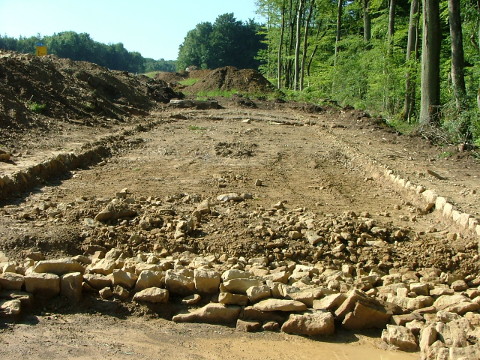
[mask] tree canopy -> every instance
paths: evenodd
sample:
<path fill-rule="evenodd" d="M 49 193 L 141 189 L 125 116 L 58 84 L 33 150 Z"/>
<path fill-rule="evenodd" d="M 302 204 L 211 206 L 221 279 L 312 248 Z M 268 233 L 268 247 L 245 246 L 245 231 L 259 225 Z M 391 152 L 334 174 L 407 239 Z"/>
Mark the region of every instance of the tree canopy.
<path fill-rule="evenodd" d="M 301 90 L 292 94 L 307 100 L 332 99 L 344 105 L 349 105 L 382 115 L 394 124 L 404 123 L 407 127 L 418 123 L 422 107 L 425 121 L 420 121 L 444 130 L 436 133 L 448 141 L 469 142 L 475 139 L 480 146 L 480 0 L 257 0 L 258 12 L 267 19 L 264 29 L 267 47 L 260 54 L 262 72 L 283 91 Z M 424 18 L 440 20 L 434 27 L 430 19 L 425 26 Z M 432 41 L 431 36 L 439 35 L 439 40 Z M 428 37 L 422 50 L 422 39 Z M 432 74 L 420 81 L 427 72 Z"/>
<path fill-rule="evenodd" d="M 41 36 L 15 38 L 4 36 L 0 36 L 0 48 L 26 53 L 34 53 L 37 42 L 41 42 L 48 47 L 48 53 L 61 57 L 79 61 L 89 61 L 114 70 L 118 70 L 127 71 L 135 73 L 142 73 L 152 71 L 175 71 L 175 61 L 167 61 L 163 59 L 157 60 L 142 57 L 140 53 L 127 51 L 122 43 L 112 44 L 104 44 L 93 40 L 89 34 L 69 31 L 57 33 L 51 36 L 39 37 Z"/>
<path fill-rule="evenodd" d="M 225 66 L 235 66 L 239 68 L 258 68 L 260 63 L 256 58 L 257 53 L 265 46 L 262 44 L 263 36 L 259 34 L 261 26 L 252 20 L 245 22 L 237 21 L 233 13 L 227 13 L 217 17 L 215 23 L 205 22 L 199 23 L 196 27 L 188 32 L 182 44 L 180 45 L 177 66 L 178 70 L 183 70 L 189 66 L 196 66 L 203 69 L 210 68 L 210 69 Z"/>

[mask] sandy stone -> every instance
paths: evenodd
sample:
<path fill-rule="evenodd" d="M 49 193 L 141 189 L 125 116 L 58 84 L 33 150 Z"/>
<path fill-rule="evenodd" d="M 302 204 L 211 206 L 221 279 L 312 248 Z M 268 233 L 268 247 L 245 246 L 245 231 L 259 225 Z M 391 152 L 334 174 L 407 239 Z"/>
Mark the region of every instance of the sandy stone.
<path fill-rule="evenodd" d="M 451 285 L 451 287 L 455 292 L 459 292 L 464 291 L 468 289 L 468 287 L 467 283 L 463 280 L 455 280 Z"/>
<path fill-rule="evenodd" d="M 119 285 L 123 287 L 128 289 L 132 289 L 134 286 L 137 280 L 138 276 L 134 273 L 118 269 L 114 269 L 112 275 L 112 280 L 113 286 L 115 286 Z"/>
<path fill-rule="evenodd" d="M 337 293 L 339 294 L 332 294 L 328 295 L 321 299 L 313 301 L 313 309 L 334 311 L 345 301 L 346 297 L 346 295 L 342 293 Z"/>
<path fill-rule="evenodd" d="M 221 280 L 221 275 L 216 271 L 212 269 L 194 269 L 194 282 L 196 290 L 201 293 L 218 293 Z"/>
<path fill-rule="evenodd" d="M 297 301 L 293 300 L 279 299 L 266 299 L 252 306 L 254 309 L 262 311 L 277 311 L 292 312 L 303 311 L 307 309 L 307 307 L 304 303 Z"/>
<path fill-rule="evenodd" d="M 99 291 L 99 294 L 102 299 L 108 299 L 112 297 L 113 296 L 113 292 L 111 288 L 109 287 L 105 287 Z"/>
<path fill-rule="evenodd" d="M 331 335 L 335 332 L 334 317 L 330 312 L 317 312 L 310 314 L 291 314 L 288 320 L 281 326 L 281 331 L 292 334 L 312 336 L 320 336 Z"/>
<path fill-rule="evenodd" d="M 135 291 L 140 291 L 152 287 L 160 287 L 164 285 L 165 279 L 165 273 L 160 271 L 144 270 L 138 275 L 138 278 L 135 284 Z"/>
<path fill-rule="evenodd" d="M 69 258 L 64 259 L 48 260 L 38 261 L 33 268 L 33 271 L 39 273 L 52 273 L 58 275 L 63 275 L 63 274 L 79 272 L 83 274 L 86 268 L 81 264 Z"/>
<path fill-rule="evenodd" d="M 236 325 L 236 330 L 244 332 L 256 332 L 261 330 L 262 329 L 262 325 L 260 322 L 256 321 L 249 321 L 238 319 Z"/>
<path fill-rule="evenodd" d="M 223 282 L 223 285 L 226 291 L 234 293 L 237 293 L 246 294 L 247 289 L 253 286 L 259 286 L 263 285 L 262 281 L 258 279 L 241 278 L 238 278 L 229 280 Z"/>
<path fill-rule="evenodd" d="M 478 303 L 474 302 L 470 299 L 463 295 L 458 294 L 454 295 L 442 295 L 435 301 L 433 305 L 439 310 L 443 310 L 463 315 L 468 312 L 472 311 L 473 312 L 480 310 L 480 306 Z"/>
<path fill-rule="evenodd" d="M 182 304 L 189 305 L 195 305 L 199 303 L 202 299 L 202 297 L 198 294 L 193 294 L 183 298 L 181 301 Z"/>
<path fill-rule="evenodd" d="M 167 270 L 165 280 L 167 289 L 172 293 L 183 295 L 189 295 L 195 293 L 195 285 L 193 277 L 189 277 L 184 274 L 180 272 L 176 272 L 175 270 Z"/>
<path fill-rule="evenodd" d="M 222 273 L 221 278 L 224 282 L 228 281 L 229 280 L 243 278 L 251 278 L 252 274 L 249 272 L 237 269 L 231 269 Z"/>
<path fill-rule="evenodd" d="M 247 305 L 249 300 L 248 296 L 240 294 L 234 294 L 226 292 L 221 292 L 218 299 L 219 303 L 226 305 L 236 305 L 243 306 Z"/>
<path fill-rule="evenodd" d="M 161 303 L 167 303 L 169 298 L 169 294 L 168 290 L 159 288 L 157 287 L 151 287 L 138 292 L 134 295 L 133 300 L 138 302 Z"/>
<path fill-rule="evenodd" d="M 46 273 L 33 273 L 33 272 L 25 276 L 25 283 L 26 291 L 34 294 L 37 296 L 48 298 L 58 295 L 60 292 L 60 278 L 58 275 Z"/>
<path fill-rule="evenodd" d="M 20 290 L 22 287 L 24 283 L 24 277 L 23 275 L 11 272 L 5 272 L 1 274 L 0 275 L 0 284 L 1 288 L 9 290 Z"/>
<path fill-rule="evenodd" d="M 115 260 L 111 259 L 103 258 L 105 259 L 100 259 L 97 261 L 88 266 L 87 268 L 91 273 L 95 273 L 104 275 L 108 275 L 112 273 L 116 266 L 116 264 Z"/>
<path fill-rule="evenodd" d="M 117 297 L 122 300 L 126 300 L 130 295 L 129 291 L 121 286 L 119 285 L 118 285 L 114 287 L 113 294 L 114 295 Z"/>
<path fill-rule="evenodd" d="M 228 307 L 222 304 L 216 303 L 210 303 L 203 307 L 186 314 L 180 314 L 176 315 L 171 319 L 175 322 L 195 322 L 215 324 L 228 324 L 233 323 L 237 320 L 241 310 L 241 308 L 236 306 L 230 306 Z"/>
<path fill-rule="evenodd" d="M 383 329 L 390 320 L 392 316 L 392 313 L 389 313 L 386 309 L 381 306 L 375 306 L 372 304 L 365 304 L 361 302 L 357 302 L 355 305 L 354 311 L 347 314 L 342 322 L 342 326 L 347 329 L 352 330 L 359 330 L 372 328 L 376 328 Z"/>
<path fill-rule="evenodd" d="M 112 283 L 112 281 L 111 277 L 99 274 L 85 274 L 83 277 L 85 282 L 93 288 L 99 290 L 100 290 L 106 287 L 111 287 Z"/>
<path fill-rule="evenodd" d="M 263 330 L 265 331 L 269 331 L 276 332 L 280 330 L 280 326 L 278 322 L 272 321 L 267 321 L 269 322 L 264 323 L 262 327 Z"/>
<path fill-rule="evenodd" d="M 418 345 L 415 337 L 411 331 L 405 327 L 401 326 L 393 325 L 387 325 L 386 329 L 382 331 L 381 339 L 387 343 L 387 344 L 392 345 L 403 351 L 418 351 Z"/>
<path fill-rule="evenodd" d="M 250 302 L 251 303 L 255 303 L 259 301 L 270 297 L 271 295 L 271 289 L 266 285 L 263 285 L 259 286 L 253 286 L 247 289 L 246 291 L 246 295 L 247 295 Z"/>
<path fill-rule="evenodd" d="M 71 301 L 75 303 L 79 302 L 82 297 L 82 286 L 83 278 L 82 273 L 78 272 L 73 272 L 75 273 L 70 273 L 62 275 L 60 279 L 60 293 Z"/>

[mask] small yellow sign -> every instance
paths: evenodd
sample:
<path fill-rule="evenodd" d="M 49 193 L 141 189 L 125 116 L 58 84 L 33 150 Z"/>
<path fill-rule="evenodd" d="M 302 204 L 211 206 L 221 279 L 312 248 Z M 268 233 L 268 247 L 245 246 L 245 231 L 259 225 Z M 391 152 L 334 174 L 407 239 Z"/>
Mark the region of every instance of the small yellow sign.
<path fill-rule="evenodd" d="M 47 55 L 47 47 L 43 45 L 39 46 L 36 46 L 36 56 L 43 56 Z"/>

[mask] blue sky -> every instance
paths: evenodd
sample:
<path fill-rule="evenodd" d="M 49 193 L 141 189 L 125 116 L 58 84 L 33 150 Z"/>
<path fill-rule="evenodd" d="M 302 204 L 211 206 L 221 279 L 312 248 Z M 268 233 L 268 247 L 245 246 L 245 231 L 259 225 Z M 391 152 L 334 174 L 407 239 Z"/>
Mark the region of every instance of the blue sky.
<path fill-rule="evenodd" d="M 39 34 L 43 36 L 64 31 L 86 32 L 96 41 L 107 43 L 123 43 L 126 49 L 139 52 L 145 57 L 170 60 L 176 59 L 179 46 L 183 41 L 188 31 L 194 28 L 200 22 L 214 22 L 218 15 L 232 12 L 238 20 L 245 21 L 252 18 L 261 23 L 261 18 L 255 13 L 256 9 L 255 0 L 95 0 L 0 0 L 0 34 L 15 37 L 23 36 L 27 37 Z"/>

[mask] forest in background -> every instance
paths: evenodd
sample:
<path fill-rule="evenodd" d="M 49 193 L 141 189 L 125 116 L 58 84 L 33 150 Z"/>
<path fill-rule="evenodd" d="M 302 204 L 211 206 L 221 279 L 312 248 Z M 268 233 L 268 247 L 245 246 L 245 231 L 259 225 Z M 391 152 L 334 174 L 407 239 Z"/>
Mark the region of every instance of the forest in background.
<path fill-rule="evenodd" d="M 84 33 L 64 32 L 41 38 L 35 37 L 17 39 L 0 36 L 0 48 L 32 53 L 38 40 L 42 40 L 52 54 L 76 60 L 90 61 L 112 69 L 140 73 L 155 71 L 183 71 L 188 65 L 211 69 L 229 65 L 241 68 L 257 68 L 289 98 L 318 103 L 324 99 L 333 100 L 343 106 L 349 105 L 386 118 L 388 122 L 402 132 L 416 131 L 439 143 L 474 143 L 480 146 L 480 0 L 257 0 L 257 12 L 267 20 L 262 25 L 250 20 L 246 22 L 239 21 L 230 13 L 220 15 L 214 23 L 202 22 L 188 32 L 179 49 L 178 59 L 174 61 L 147 59 L 137 52 L 128 52 L 121 43 L 108 45 L 96 42 Z"/>
<path fill-rule="evenodd" d="M 226 13 L 217 17 L 214 23 L 206 22 L 199 23 L 196 27 L 188 32 L 183 42 L 180 46 L 177 62 L 177 69 L 182 72 L 186 67 L 193 66 L 203 69 L 213 69 L 225 66 L 234 66 L 241 69 L 248 68 L 258 69 L 262 61 L 256 57 L 261 49 L 265 49 L 264 36 L 261 31 L 262 26 L 252 20 L 245 22 L 240 21 L 236 19 L 233 13 Z"/>
<path fill-rule="evenodd" d="M 261 70 L 280 89 L 304 100 L 315 101 L 324 98 L 382 115 L 398 128 L 420 130 L 431 138 L 443 142 L 470 143 L 475 140 L 480 146 L 480 114 L 477 102 L 480 80 L 480 0 L 261 0 L 257 0 L 258 10 L 267 20 L 264 29 L 267 48 L 259 53 L 259 57 L 262 61 Z"/>
<path fill-rule="evenodd" d="M 175 61 L 162 59 L 156 60 L 149 58 L 144 58 L 139 52 L 131 52 L 124 48 L 123 43 L 109 44 L 105 44 L 95 41 L 86 33 L 78 33 L 71 31 L 67 31 L 49 36 L 39 36 L 14 38 L 5 36 L 0 36 L 0 48 L 24 53 L 35 53 L 36 44 L 40 42 L 47 46 L 49 54 L 53 54 L 63 58 L 67 58 L 78 61 L 89 61 L 108 68 L 114 70 L 128 71 L 134 73 L 143 73 L 155 71 L 175 71 Z"/>

